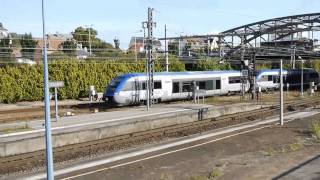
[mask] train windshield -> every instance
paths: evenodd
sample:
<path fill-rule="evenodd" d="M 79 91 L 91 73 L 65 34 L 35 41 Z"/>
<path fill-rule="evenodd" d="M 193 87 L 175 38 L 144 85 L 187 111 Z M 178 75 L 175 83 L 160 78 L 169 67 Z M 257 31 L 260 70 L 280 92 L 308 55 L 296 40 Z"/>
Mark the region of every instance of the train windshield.
<path fill-rule="evenodd" d="M 120 83 L 124 78 L 123 76 L 119 76 L 117 77 L 116 77 L 112 80 L 107 89 L 107 92 L 110 93 L 114 93 L 116 89 Z"/>

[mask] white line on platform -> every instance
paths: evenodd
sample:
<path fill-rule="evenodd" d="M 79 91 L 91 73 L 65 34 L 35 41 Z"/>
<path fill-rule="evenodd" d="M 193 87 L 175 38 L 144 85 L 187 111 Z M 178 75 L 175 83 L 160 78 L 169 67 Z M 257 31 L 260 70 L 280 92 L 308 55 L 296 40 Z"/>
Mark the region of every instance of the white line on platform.
<path fill-rule="evenodd" d="M 68 168 L 55 171 L 55 176 L 62 175 L 85 169 L 94 167 L 117 161 L 134 157 L 145 154 L 162 150 L 181 145 L 201 140 L 209 138 L 216 136 L 250 128 L 265 124 L 272 123 L 280 120 L 278 117 L 275 117 L 270 119 L 262 121 L 256 121 L 253 123 L 242 125 L 237 125 L 230 128 L 204 135 L 176 142 L 138 151 L 105 159 L 78 165 Z M 199 144 L 188 147 L 183 148 L 149 157 L 129 162 L 109 167 L 92 171 L 74 176 L 68 177 L 68 179 L 90 174 L 101 171 L 118 167 L 149 159 L 169 154 L 200 146 L 227 138 L 254 131 L 271 126 L 269 125 L 249 130 L 230 135 L 224 137 Z M 293 113 L 287 114 L 285 118 L 291 120 L 286 120 L 286 122 L 292 121 L 298 118 L 308 117 L 320 113 L 318 112 L 297 112 Z M 46 178 L 46 174 L 42 173 L 28 178 L 26 179 L 41 179 Z"/>
<path fill-rule="evenodd" d="M 78 124 L 66 126 L 56 127 L 51 128 L 52 130 L 52 131 L 64 129 L 70 128 L 74 128 L 78 127 L 94 125 L 106 123 L 111 122 L 128 120 L 129 119 L 134 119 L 146 117 L 151 116 L 162 115 L 167 114 L 180 112 L 185 111 L 190 109 L 182 109 L 180 110 L 175 110 L 163 112 L 154 113 L 142 115 L 138 115 L 134 116 L 120 118 L 94 122 Z M 22 132 L 12 133 L 8 134 L 0 135 L 0 138 L 6 138 L 14 136 L 25 135 L 35 133 L 43 132 L 46 130 L 44 129 L 39 129 L 35 130 Z M 80 116 L 79 118 L 81 118 Z"/>

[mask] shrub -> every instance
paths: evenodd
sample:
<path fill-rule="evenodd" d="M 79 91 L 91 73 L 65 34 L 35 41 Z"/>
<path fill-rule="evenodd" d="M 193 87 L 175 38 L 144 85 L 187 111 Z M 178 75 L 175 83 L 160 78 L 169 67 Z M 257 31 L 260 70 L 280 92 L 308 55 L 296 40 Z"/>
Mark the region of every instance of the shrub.
<path fill-rule="evenodd" d="M 58 89 L 58 99 L 74 99 L 88 96 L 88 90 L 90 85 L 94 85 L 97 92 L 102 92 L 111 79 L 118 75 L 125 73 L 140 72 L 145 72 L 145 60 L 133 61 L 129 61 L 119 60 L 115 61 L 111 60 L 105 61 L 99 61 L 89 60 L 84 62 L 80 62 L 76 59 L 67 59 L 53 60 L 49 61 L 49 81 L 64 81 L 65 87 Z M 43 99 L 43 64 L 33 65 L 35 66 L 21 65 L 14 66 L 6 65 L 0 68 L 0 103 L 14 103 L 20 101 L 38 101 Z M 230 65 L 226 64 L 220 65 L 217 61 L 209 60 L 202 60 L 196 70 L 205 70 L 230 69 Z M 184 64 L 179 61 L 176 57 L 170 56 L 169 69 L 171 71 L 185 71 Z M 165 67 L 164 59 L 157 59 L 155 65 L 155 72 L 164 71 Z"/>
<path fill-rule="evenodd" d="M 66 87 L 58 89 L 59 100 L 69 98 L 73 99 L 87 96 L 89 85 L 94 85 L 98 92 L 102 92 L 111 79 L 120 74 L 132 72 L 143 72 L 145 68 L 145 62 L 143 61 L 134 62 L 112 61 L 101 61 L 97 62 L 93 61 L 87 62 L 80 62 L 76 60 L 66 60 L 54 60 L 49 62 L 49 81 L 64 81 Z M 0 68 L 0 103 L 14 103 L 20 101 L 37 101 L 43 99 L 43 64 L 31 66 L 25 65 L 20 65 L 14 66 L 6 65 Z M 184 65 L 176 59 L 170 60 L 170 71 L 184 71 Z M 163 71 L 165 66 L 164 66 L 162 61 L 156 61 L 155 68 L 156 71 Z"/>

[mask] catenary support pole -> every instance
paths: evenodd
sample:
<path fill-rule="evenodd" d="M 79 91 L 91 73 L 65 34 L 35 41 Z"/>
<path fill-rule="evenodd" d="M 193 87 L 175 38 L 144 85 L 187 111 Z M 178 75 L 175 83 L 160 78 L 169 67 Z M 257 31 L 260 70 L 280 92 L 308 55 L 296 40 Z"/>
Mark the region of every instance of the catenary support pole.
<path fill-rule="evenodd" d="M 135 57 L 135 61 L 137 61 L 137 48 L 136 43 L 137 45 L 136 39 L 136 35 L 134 38 L 134 47 Z"/>
<path fill-rule="evenodd" d="M 168 45 L 166 37 L 167 37 L 167 29 L 165 24 L 165 56 L 166 68 L 166 72 L 169 72 L 169 61 L 168 58 L 169 60 L 168 55 Z"/>
<path fill-rule="evenodd" d="M 301 90 L 300 94 L 302 98 L 304 95 L 303 83 L 304 79 L 303 74 L 303 59 L 301 58 L 300 57 L 301 61 L 301 87 L 300 92 Z"/>
<path fill-rule="evenodd" d="M 280 124 L 282 127 L 284 123 L 283 118 L 283 63 L 281 58 L 280 63 L 280 87 L 279 85 L 280 93 Z"/>
<path fill-rule="evenodd" d="M 57 123 L 58 121 L 58 102 L 57 91 L 57 87 L 54 88 L 55 98 L 55 117 Z"/>
<path fill-rule="evenodd" d="M 89 52 L 91 56 L 92 54 L 91 41 L 91 25 L 88 30 L 89 30 Z"/>
<path fill-rule="evenodd" d="M 43 62 L 44 66 L 44 90 L 45 110 L 45 128 L 46 148 L 46 159 L 47 175 L 47 179 L 49 180 L 53 180 L 54 178 L 53 162 L 53 158 L 51 134 L 51 128 L 50 111 L 49 90 L 49 82 L 47 54 L 47 43 L 45 27 L 45 15 L 44 0 L 42 0 L 42 20 L 43 32 L 44 52 Z"/>

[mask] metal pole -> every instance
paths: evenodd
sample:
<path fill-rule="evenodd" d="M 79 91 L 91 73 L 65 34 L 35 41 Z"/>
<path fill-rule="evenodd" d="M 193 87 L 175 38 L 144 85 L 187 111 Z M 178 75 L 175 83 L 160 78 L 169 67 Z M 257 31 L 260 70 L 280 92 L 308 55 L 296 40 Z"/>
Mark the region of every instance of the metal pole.
<path fill-rule="evenodd" d="M 302 91 L 304 91 L 303 86 L 303 59 L 301 59 L 301 90 L 300 94 L 302 98 L 304 96 L 304 92 Z"/>
<path fill-rule="evenodd" d="M 148 70 L 148 74 L 149 98 L 149 105 L 150 107 L 153 103 L 154 93 L 153 95 L 154 83 L 154 69 L 153 50 L 153 27 L 155 24 L 153 20 L 153 11 L 154 9 L 149 7 L 148 10 L 148 19 L 147 23 L 148 33 Z"/>
<path fill-rule="evenodd" d="M 150 98 L 149 93 L 150 95 L 149 84 L 149 68 L 148 57 L 146 60 L 146 64 L 145 62 L 146 66 L 146 98 L 147 104 L 146 102 L 147 108 L 148 111 L 150 108 L 150 101 L 149 96 Z"/>
<path fill-rule="evenodd" d="M 284 123 L 283 118 L 283 71 L 282 67 L 283 69 L 283 63 L 281 58 L 280 63 L 280 88 L 279 86 L 280 92 L 280 124 L 282 127 Z"/>
<path fill-rule="evenodd" d="M 46 146 L 46 157 L 47 175 L 47 179 L 49 180 L 53 180 L 54 178 L 53 158 L 52 146 L 51 133 L 51 129 L 50 110 L 49 91 L 49 80 L 48 69 L 47 50 L 47 44 L 45 26 L 45 15 L 44 0 L 42 0 L 42 21 L 43 31 L 44 51 L 44 62 L 43 60 L 44 66 L 44 89 L 45 109 L 45 126 Z"/>
<path fill-rule="evenodd" d="M 56 122 L 58 122 L 58 105 L 57 92 L 57 87 L 54 88 L 55 94 L 55 114 Z"/>
<path fill-rule="evenodd" d="M 180 48 L 180 37 L 178 40 L 178 56 L 182 56 L 180 54 L 181 49 Z M 180 36 L 181 36 L 181 35 L 180 34 Z"/>
<path fill-rule="evenodd" d="M 92 54 L 91 43 L 91 25 L 89 28 L 89 50 L 90 56 Z"/>
<path fill-rule="evenodd" d="M 134 39 L 135 39 L 135 43 L 134 41 L 135 45 L 134 48 L 135 46 L 134 52 L 135 50 L 135 59 L 137 62 L 137 53 L 136 40 L 136 35 Z"/>
<path fill-rule="evenodd" d="M 295 69 L 296 53 L 296 48 L 294 45 L 293 54 L 293 64 L 292 68 Z"/>
<path fill-rule="evenodd" d="M 165 53 L 166 67 L 166 72 L 169 72 L 169 67 L 168 52 L 168 45 L 166 37 L 167 37 L 167 29 L 165 24 Z"/>

